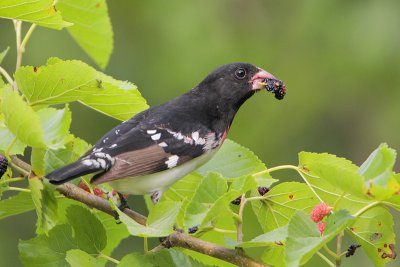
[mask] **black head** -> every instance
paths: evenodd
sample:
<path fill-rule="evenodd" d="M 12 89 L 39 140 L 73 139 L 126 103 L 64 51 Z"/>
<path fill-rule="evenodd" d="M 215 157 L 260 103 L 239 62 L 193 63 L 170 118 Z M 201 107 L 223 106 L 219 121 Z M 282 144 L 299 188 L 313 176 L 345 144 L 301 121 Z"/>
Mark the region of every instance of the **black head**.
<path fill-rule="evenodd" d="M 257 91 L 265 88 L 264 79 L 276 79 L 273 75 L 249 63 L 242 63 L 234 63 L 221 66 L 210 73 L 199 85 L 196 89 L 197 90 L 210 95 L 215 99 L 216 98 L 222 103 L 235 109 L 236 110 L 250 97 Z"/>

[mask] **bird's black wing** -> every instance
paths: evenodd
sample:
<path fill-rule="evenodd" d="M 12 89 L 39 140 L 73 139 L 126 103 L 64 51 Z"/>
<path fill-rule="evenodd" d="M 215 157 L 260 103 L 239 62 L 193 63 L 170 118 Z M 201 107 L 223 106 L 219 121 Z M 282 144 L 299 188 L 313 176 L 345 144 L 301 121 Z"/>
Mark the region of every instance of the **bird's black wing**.
<path fill-rule="evenodd" d="M 53 184 L 59 184 L 83 175 L 91 173 L 96 173 L 91 182 L 98 184 L 125 177 L 139 176 L 158 172 L 176 167 L 187 161 L 197 157 L 219 145 L 217 135 L 203 125 L 195 125 L 189 129 L 196 129 L 195 131 L 183 133 L 177 130 L 172 130 L 169 125 L 163 125 L 143 124 L 144 122 L 137 123 L 133 121 L 129 121 L 121 124 L 112 130 L 101 139 L 86 153 L 77 161 L 51 173 L 46 176 Z"/>

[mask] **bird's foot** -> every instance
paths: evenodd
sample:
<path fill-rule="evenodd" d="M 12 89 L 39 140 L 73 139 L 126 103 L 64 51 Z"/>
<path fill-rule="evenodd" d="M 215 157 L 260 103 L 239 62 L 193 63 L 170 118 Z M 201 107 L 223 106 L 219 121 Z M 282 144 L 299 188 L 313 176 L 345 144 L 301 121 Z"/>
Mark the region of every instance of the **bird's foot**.
<path fill-rule="evenodd" d="M 150 195 L 152 196 L 150 196 L 153 203 L 153 204 L 157 204 L 160 199 L 161 199 L 163 192 L 164 191 L 158 190 L 156 191 L 155 191 Z"/>

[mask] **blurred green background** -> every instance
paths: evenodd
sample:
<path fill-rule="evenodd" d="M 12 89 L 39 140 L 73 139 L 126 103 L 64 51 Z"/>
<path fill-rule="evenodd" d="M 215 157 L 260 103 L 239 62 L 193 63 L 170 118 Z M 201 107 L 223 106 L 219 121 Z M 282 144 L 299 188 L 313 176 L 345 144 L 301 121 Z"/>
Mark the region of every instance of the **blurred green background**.
<path fill-rule="evenodd" d="M 297 153 L 301 151 L 327 152 L 348 158 L 358 165 L 382 142 L 386 142 L 396 150 L 400 150 L 400 51 L 400 0 L 331 1 L 311 0 L 295 1 L 229 0 L 171 1 L 109 1 L 108 5 L 114 32 L 114 50 L 106 73 L 118 79 L 133 81 L 151 105 L 160 104 L 191 89 L 212 70 L 222 64 L 238 61 L 250 62 L 269 71 L 286 83 L 289 92 L 283 101 L 277 101 L 272 94 L 261 92 L 251 99 L 242 107 L 233 124 L 229 137 L 252 150 L 269 166 L 285 164 L 297 164 Z M 43 65 L 48 57 L 55 56 L 65 59 L 80 59 L 94 66 L 93 61 L 82 51 L 65 30 L 58 31 L 37 27 L 28 45 L 22 64 Z M 18 239 L 28 239 L 34 237 L 33 213 L 0 221 L 0 266 L 19 266 L 17 247 Z M 77 104 L 73 104 L 73 133 L 93 143 L 118 122 Z M 11 49 L 3 65 L 11 73 L 15 68 L 15 40 L 12 21 L 0 19 L 0 51 L 9 45 Z M 142 246 L 139 239 L 131 239 L 115 254 L 120 256 L 132 249 L 132 242 L 139 250 Z M 351 266 L 366 258 L 360 250 L 356 256 L 344 261 L 343 266 Z M 275 174 L 284 179 L 297 179 L 294 172 Z M 140 198 L 130 199 L 131 206 L 136 207 L 138 202 L 142 203 Z M 372 266 L 371 262 L 365 261 L 363 266 Z M 314 260 L 315 267 L 322 263 L 318 260 Z M 400 263 L 397 259 L 392 266 Z"/>

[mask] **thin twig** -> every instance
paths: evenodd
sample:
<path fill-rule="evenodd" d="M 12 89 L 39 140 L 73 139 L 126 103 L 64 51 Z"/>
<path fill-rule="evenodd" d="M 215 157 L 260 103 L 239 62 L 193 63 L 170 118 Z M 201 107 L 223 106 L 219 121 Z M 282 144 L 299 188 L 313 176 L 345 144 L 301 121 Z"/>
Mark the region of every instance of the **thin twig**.
<path fill-rule="evenodd" d="M 238 214 L 240 218 L 240 221 L 237 222 L 237 242 L 241 243 L 242 241 L 243 243 L 243 212 L 246 201 L 245 194 L 242 194 L 240 200 L 239 212 Z"/>
<path fill-rule="evenodd" d="M 16 66 L 16 70 L 18 70 L 21 65 L 22 61 L 22 57 L 21 42 L 21 31 L 22 21 L 17 20 L 13 20 L 16 36 L 16 41 L 17 55 Z"/>
<path fill-rule="evenodd" d="M 100 257 L 105 259 L 116 264 L 119 264 L 120 262 L 120 261 L 116 259 L 101 253 L 100 252 L 99 257 Z"/>
<path fill-rule="evenodd" d="M 37 25 L 36 24 L 32 24 L 25 36 L 21 43 L 20 47 L 21 51 L 22 54 L 23 52 L 24 54 L 25 50 L 26 45 L 30 38 L 33 32 Z"/>
<path fill-rule="evenodd" d="M 5 69 L 0 66 L 0 72 L 10 85 L 13 85 L 14 83 L 13 79 L 11 77 L 7 72 Z"/>
<path fill-rule="evenodd" d="M 334 267 L 336 266 L 324 255 L 318 251 L 316 254 L 328 264 L 329 266 Z"/>
<path fill-rule="evenodd" d="M 343 237 L 344 235 L 342 230 L 337 236 L 336 245 L 336 253 L 337 257 L 336 258 L 336 267 L 340 267 L 341 265 L 341 249 Z"/>

